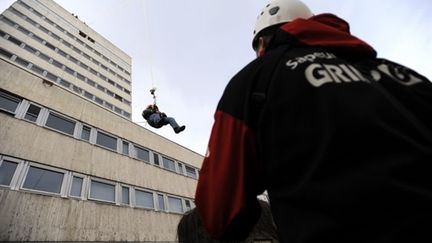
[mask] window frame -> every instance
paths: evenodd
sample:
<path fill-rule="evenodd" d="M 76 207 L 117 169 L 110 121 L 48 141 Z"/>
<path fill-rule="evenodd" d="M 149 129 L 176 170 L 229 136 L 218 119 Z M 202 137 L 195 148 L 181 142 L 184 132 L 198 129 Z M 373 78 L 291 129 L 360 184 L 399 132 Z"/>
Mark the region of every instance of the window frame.
<path fill-rule="evenodd" d="M 75 120 L 65 116 L 57 112 L 50 110 L 49 109 L 47 116 L 47 117 L 43 125 L 44 127 L 56 132 L 58 132 L 62 134 L 64 134 L 68 136 L 74 136 L 77 125 L 78 122 Z M 74 123 L 74 128 L 72 132 L 72 134 L 70 134 L 66 132 L 47 126 L 48 121 L 50 114 L 53 114 L 53 116 L 57 116 L 57 118 L 61 118 L 63 119 Z"/>
<path fill-rule="evenodd" d="M 21 182 L 19 188 L 19 190 L 31 192 L 44 195 L 63 196 L 66 184 L 67 176 L 67 172 L 66 170 L 53 167 L 40 164 L 39 163 L 29 162 L 25 169 L 25 171 Z M 28 176 L 29 170 L 30 172 L 30 167 L 38 168 L 39 169 L 51 171 L 61 173 L 63 173 L 63 176 L 60 188 L 60 193 L 44 191 L 35 189 L 27 188 L 24 187 L 25 182 Z"/>
<path fill-rule="evenodd" d="M 71 172 L 70 175 L 70 184 L 68 190 L 67 196 L 71 198 L 82 199 L 84 198 L 84 194 L 86 186 L 86 181 L 85 177 L 87 176 L 73 172 Z M 82 180 L 80 195 L 78 196 L 73 195 L 71 194 L 73 183 L 73 181 L 74 177 L 81 178 Z"/>
<path fill-rule="evenodd" d="M 17 114 L 17 110 L 18 110 L 23 100 L 17 97 L 7 93 L 2 90 L 0 90 L 0 96 L 4 97 L 12 101 L 18 101 L 17 105 L 14 111 L 7 110 L 4 108 L 0 106 L 0 111 L 2 111 L 10 114 L 15 115 Z"/>
<path fill-rule="evenodd" d="M 18 164 L 17 165 L 14 172 L 13 172 L 9 185 L 6 185 L 0 184 L 0 188 L 6 188 L 13 189 L 15 184 L 16 184 L 20 173 L 19 172 L 22 168 L 23 161 L 21 160 L 6 156 L 0 155 L 0 168 L 4 161 L 10 162 Z"/>
<path fill-rule="evenodd" d="M 96 145 L 102 148 L 110 150 L 114 152 L 117 152 L 118 146 L 118 142 L 119 138 L 118 137 L 107 132 L 99 129 L 96 129 L 96 134 L 95 145 Z M 114 138 L 115 140 L 114 148 L 111 148 L 104 145 L 99 144 L 98 141 L 99 133 L 100 133 L 108 137 Z"/>
<path fill-rule="evenodd" d="M 142 188 L 135 188 L 134 191 L 134 207 L 144 209 L 155 210 L 155 199 L 154 192 L 150 190 Z M 149 207 L 143 206 L 137 204 L 137 191 L 151 194 L 152 196 L 152 201 L 153 207 Z"/>
<path fill-rule="evenodd" d="M 115 182 L 99 178 L 93 177 L 90 176 L 88 183 L 88 193 L 87 198 L 88 200 L 102 202 L 112 204 L 116 204 L 116 197 L 117 189 L 116 184 Z M 91 195 L 92 187 L 92 183 L 93 181 L 104 184 L 112 185 L 114 188 L 114 199 L 113 201 L 103 200 L 105 199 L 92 198 Z"/>
<path fill-rule="evenodd" d="M 177 196 L 171 195 L 167 195 L 167 208 L 170 213 L 183 214 L 185 213 L 185 210 L 183 204 L 183 198 Z M 180 200 L 181 210 L 181 212 L 175 211 L 174 212 L 171 208 L 170 200 L 169 200 L 170 198 L 175 199 L 176 199 Z"/>

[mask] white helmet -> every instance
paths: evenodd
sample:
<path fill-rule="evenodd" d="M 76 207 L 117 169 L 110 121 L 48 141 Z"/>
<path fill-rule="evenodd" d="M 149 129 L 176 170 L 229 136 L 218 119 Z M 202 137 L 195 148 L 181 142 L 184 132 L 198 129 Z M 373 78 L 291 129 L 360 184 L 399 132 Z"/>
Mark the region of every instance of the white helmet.
<path fill-rule="evenodd" d="M 304 3 L 299 0 L 274 0 L 265 7 L 257 18 L 255 28 L 253 34 L 253 46 L 255 46 L 257 39 L 258 33 L 264 29 L 275 25 L 291 21 L 297 18 L 309 18 L 313 16 L 312 12 L 310 10 Z"/>

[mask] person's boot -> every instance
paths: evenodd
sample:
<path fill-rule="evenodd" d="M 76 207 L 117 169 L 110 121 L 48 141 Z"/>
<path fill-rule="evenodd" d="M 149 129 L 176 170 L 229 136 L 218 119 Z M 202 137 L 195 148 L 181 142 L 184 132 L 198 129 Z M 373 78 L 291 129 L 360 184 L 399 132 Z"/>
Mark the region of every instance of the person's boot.
<path fill-rule="evenodd" d="M 185 131 L 185 126 L 183 126 L 185 125 L 174 128 L 175 133 L 177 134 L 183 131 L 184 129 Z"/>

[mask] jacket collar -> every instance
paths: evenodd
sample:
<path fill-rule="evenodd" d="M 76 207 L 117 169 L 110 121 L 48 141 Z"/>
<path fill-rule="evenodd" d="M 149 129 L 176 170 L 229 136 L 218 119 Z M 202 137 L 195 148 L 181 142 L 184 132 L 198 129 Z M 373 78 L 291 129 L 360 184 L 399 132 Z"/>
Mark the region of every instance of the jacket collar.
<path fill-rule="evenodd" d="M 375 50 L 370 45 L 358 38 L 350 34 L 349 25 L 346 21 L 332 14 L 320 14 L 307 19 L 297 19 L 281 26 L 270 46 L 289 43 L 293 45 L 300 46 L 319 47 L 328 49 L 338 56 L 342 56 L 350 59 L 371 58 L 375 58 L 377 54 Z"/>

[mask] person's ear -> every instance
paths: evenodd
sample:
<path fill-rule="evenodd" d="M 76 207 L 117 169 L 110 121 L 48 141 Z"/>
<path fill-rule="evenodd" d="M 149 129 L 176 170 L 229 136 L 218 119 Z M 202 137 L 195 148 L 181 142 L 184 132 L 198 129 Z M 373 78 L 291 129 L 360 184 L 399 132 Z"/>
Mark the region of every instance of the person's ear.
<path fill-rule="evenodd" d="M 259 37 L 258 42 L 257 56 L 260 57 L 264 55 L 267 47 L 267 43 L 263 37 Z"/>

